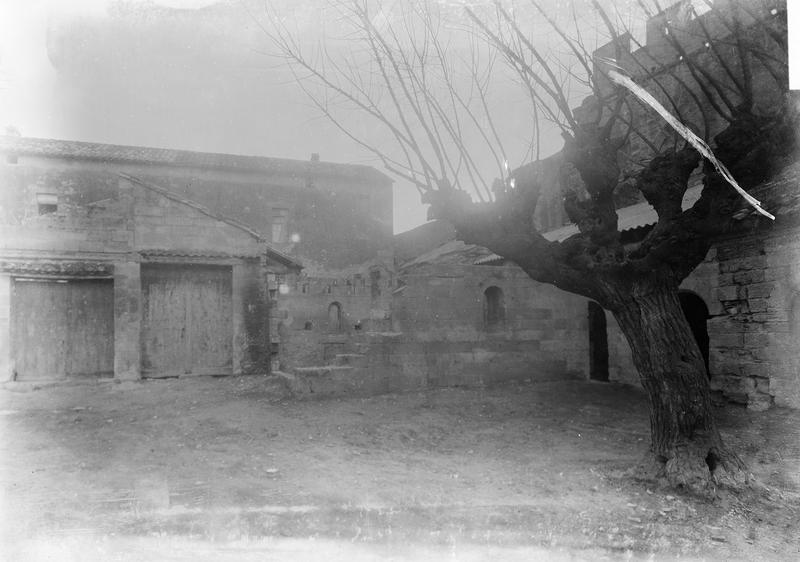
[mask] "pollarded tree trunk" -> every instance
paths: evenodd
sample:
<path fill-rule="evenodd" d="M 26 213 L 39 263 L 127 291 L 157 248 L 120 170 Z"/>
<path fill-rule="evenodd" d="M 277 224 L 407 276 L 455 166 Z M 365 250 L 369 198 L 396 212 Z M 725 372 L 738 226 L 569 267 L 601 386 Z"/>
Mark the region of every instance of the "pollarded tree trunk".
<path fill-rule="evenodd" d="M 680 305 L 676 286 L 650 278 L 632 283 L 611 297 L 611 309 L 629 343 L 642 385 L 647 394 L 650 408 L 651 450 L 644 468 L 648 475 L 666 479 L 672 486 L 682 486 L 697 491 L 705 489 L 713 482 L 739 486 L 748 479 L 745 465 L 734 453 L 726 448 L 717 429 L 711 405 L 709 386 L 703 359 Z"/>

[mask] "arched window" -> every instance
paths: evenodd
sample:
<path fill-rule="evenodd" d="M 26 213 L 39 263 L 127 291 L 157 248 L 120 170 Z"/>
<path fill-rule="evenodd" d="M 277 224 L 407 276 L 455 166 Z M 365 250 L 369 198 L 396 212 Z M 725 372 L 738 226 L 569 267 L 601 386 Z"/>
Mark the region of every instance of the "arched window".
<path fill-rule="evenodd" d="M 702 298 L 692 292 L 686 291 L 679 291 L 679 297 L 681 306 L 689 324 L 694 337 L 700 349 L 704 362 L 708 378 L 712 377 L 709 371 L 709 337 L 707 329 L 707 320 L 709 316 L 709 310 Z"/>
<path fill-rule="evenodd" d="M 328 324 L 330 331 L 338 332 L 341 331 L 342 325 L 342 309 L 341 304 L 337 302 L 334 302 L 329 305 L 328 312 Z"/>
<path fill-rule="evenodd" d="M 499 287 L 491 286 L 484 291 L 484 323 L 487 328 L 494 328 L 501 327 L 505 320 L 505 308 L 503 292 Z"/>

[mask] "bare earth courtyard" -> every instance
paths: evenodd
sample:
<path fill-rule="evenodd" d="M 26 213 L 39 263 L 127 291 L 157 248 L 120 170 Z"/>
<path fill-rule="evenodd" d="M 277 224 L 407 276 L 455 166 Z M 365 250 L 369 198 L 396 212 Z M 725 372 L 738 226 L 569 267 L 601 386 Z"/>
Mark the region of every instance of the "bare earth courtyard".
<path fill-rule="evenodd" d="M 800 554 L 800 412 L 776 408 L 760 414 L 731 406 L 717 410 L 724 436 L 743 456 L 766 489 L 740 496 L 725 495 L 712 502 L 633 480 L 625 473 L 645 451 L 648 437 L 647 409 L 642 392 L 622 385 L 580 382 L 513 385 L 484 389 L 447 389 L 363 398 L 294 401 L 274 378 L 251 376 L 31 387 L 15 386 L 0 390 L 2 435 L 2 556 L 9 560 L 796 560 Z"/>

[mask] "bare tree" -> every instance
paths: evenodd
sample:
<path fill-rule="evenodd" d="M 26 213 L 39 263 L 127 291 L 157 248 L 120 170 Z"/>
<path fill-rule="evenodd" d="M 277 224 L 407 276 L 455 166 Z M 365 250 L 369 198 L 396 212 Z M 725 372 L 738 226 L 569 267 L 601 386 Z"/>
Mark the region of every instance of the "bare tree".
<path fill-rule="evenodd" d="M 679 303 L 678 286 L 706 256 L 715 237 L 739 230 L 759 219 L 726 180 L 727 169 L 744 189 L 755 187 L 774 175 L 794 152 L 797 115 L 785 92 L 787 88 L 785 5 L 731 0 L 728 7 L 698 18 L 688 1 L 664 11 L 657 1 L 638 3 L 646 16 L 658 18 L 670 58 L 642 49 L 631 55 L 622 45 L 633 40 L 621 17 L 593 1 L 594 13 L 617 51 L 607 61 L 595 60 L 586 47 L 577 15 L 569 27 L 554 20 L 541 0 L 531 0 L 531 11 L 559 41 L 561 54 L 539 47 L 519 15 L 501 2 L 472 2 L 443 17 L 441 4 L 421 0 L 400 13 L 389 14 L 370 0 L 349 0 L 335 4 L 351 48 L 346 59 L 338 59 L 323 45 L 309 54 L 276 16 L 266 29 L 312 103 L 347 135 L 380 159 L 389 171 L 415 184 L 435 216 L 453 222 L 459 239 L 488 248 L 519 266 L 533 279 L 594 300 L 614 315 L 629 344 L 650 406 L 651 444 L 642 473 L 693 489 L 705 489 L 711 484 L 740 485 L 748 480 L 747 469 L 737 455 L 724 445 L 714 421 L 704 361 Z M 529 98 L 532 139 L 551 129 L 561 132 L 565 212 L 580 231 L 562 242 L 549 242 L 536 228 L 533 218 L 540 192 L 535 163 L 508 173 L 507 152 L 511 144 L 494 121 L 490 101 L 500 62 L 517 77 L 514 83 Z M 622 68 L 696 134 L 712 145 L 719 162 L 715 165 L 667 127 L 653 128 L 655 114 L 611 80 Z M 657 211 L 658 221 L 640 240 L 622 240 L 614 196 L 633 187 Z M 383 128 L 395 142 L 391 150 L 368 140 L 346 111 L 354 108 L 358 118 Z M 702 172 L 703 194 L 691 208 L 682 210 L 682 199 L 698 166 Z M 770 105 L 757 104 L 756 89 L 769 80 Z M 450 38 L 459 33 L 470 48 L 454 53 Z M 476 154 L 482 151 L 495 163 L 488 176 Z M 574 112 L 577 98 L 592 93 L 591 103 Z"/>

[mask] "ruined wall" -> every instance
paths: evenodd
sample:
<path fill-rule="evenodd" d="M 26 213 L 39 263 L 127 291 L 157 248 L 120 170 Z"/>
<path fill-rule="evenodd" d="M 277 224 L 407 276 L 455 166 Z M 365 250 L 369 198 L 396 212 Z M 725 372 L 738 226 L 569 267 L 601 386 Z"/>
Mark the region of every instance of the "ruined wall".
<path fill-rule="evenodd" d="M 288 369 L 295 366 L 325 365 L 336 349 L 345 349 L 351 339 L 360 332 L 376 332 L 387 331 L 391 326 L 392 293 L 395 287 L 394 271 L 379 259 L 332 276 L 329 272 L 323 277 L 308 276 L 304 273 L 288 275 L 277 281 L 279 291 L 276 302 L 277 312 L 273 330 L 279 334 L 280 358 L 280 369 Z"/>
<path fill-rule="evenodd" d="M 770 113 L 774 104 L 783 96 L 785 84 L 779 86 L 772 74 L 774 70 L 766 67 L 764 63 L 776 64 L 767 57 L 785 60 L 786 54 L 770 36 L 765 27 L 786 28 L 786 8 L 776 9 L 771 13 L 768 6 L 751 5 L 748 10 L 732 10 L 725 2 L 716 2 L 714 8 L 696 17 L 683 9 L 679 1 L 648 20 L 645 42 L 641 47 L 627 34 L 595 51 L 595 68 L 601 70 L 609 68 L 598 61 L 599 57 L 613 58 L 638 83 L 656 98 L 667 109 L 713 146 L 713 137 L 729 124 L 721 113 L 730 111 L 712 85 L 705 87 L 715 95 L 714 103 L 704 95 L 685 59 L 691 59 L 705 81 L 710 77 L 718 84 L 733 106 L 742 102 L 735 79 L 740 83 L 744 81 L 741 61 L 731 29 L 735 17 L 746 43 L 754 45 L 769 56 L 749 56 L 755 112 Z M 668 146 L 678 137 L 651 108 L 635 102 L 631 107 L 638 130 L 657 146 Z M 652 150 L 637 134 L 629 138 L 628 151 L 634 161 L 652 156 Z M 580 122 L 592 119 L 598 108 L 598 101 L 590 96 L 575 113 Z M 613 95 L 615 86 L 602 79 L 601 92 L 605 95 Z M 764 24 L 756 24 L 750 12 L 759 16 Z M 671 39 L 677 42 L 683 53 L 674 47 Z M 620 134 L 626 125 L 619 124 Z"/>
<path fill-rule="evenodd" d="M 714 8 L 696 17 L 690 16 L 678 1 L 648 20 L 646 37 L 635 40 L 626 34 L 594 51 L 595 70 L 601 95 L 606 98 L 604 105 L 593 95 L 587 97 L 573 110 L 576 120 L 581 123 L 595 122 L 599 109 L 604 108 L 604 119 L 610 114 L 608 107 L 614 107 L 615 86 L 601 75 L 609 68 L 601 59 L 615 59 L 617 64 L 666 108 L 714 148 L 713 138 L 729 124 L 720 112 L 730 112 L 712 86 L 705 87 L 715 96 L 715 102 L 710 102 L 697 83 L 685 58 L 689 58 L 703 70 L 700 76 L 713 77 L 733 105 L 741 103 L 737 87 L 718 57 L 722 57 L 731 73 L 743 82 L 740 58 L 730 30 L 732 12 L 726 2 L 715 2 Z M 785 85 L 780 86 L 764 63 L 772 58 L 785 60 L 786 55 L 761 24 L 756 24 L 748 11 L 758 15 L 768 25 L 778 29 L 786 27 L 786 7 L 757 6 L 756 2 L 747 10 L 738 10 L 736 17 L 741 24 L 746 41 L 758 46 L 767 55 L 749 56 L 755 113 L 769 113 L 785 93 Z M 652 108 L 633 101 L 621 110 L 626 122 L 635 123 L 638 134 L 627 134 L 627 125 L 619 119 L 612 133 L 628 139 L 624 149 L 623 172 L 637 173 L 640 163 L 654 157 L 653 149 L 641 137 L 645 137 L 655 146 L 665 149 L 684 142 Z M 544 175 L 540 200 L 548 206 L 547 214 L 536 218 L 549 226 L 569 223 L 561 201 L 561 186 L 556 176 L 549 180 Z M 642 195 L 630 185 L 619 187 L 614 200 L 619 208 L 643 201 Z M 685 57 L 672 46 L 669 37 L 675 38 L 685 51 Z M 690 180 L 690 186 L 698 184 L 701 177 L 697 172 Z M 703 26 L 713 39 L 708 42 Z M 557 160 L 562 157 L 560 153 L 550 158 Z"/>

